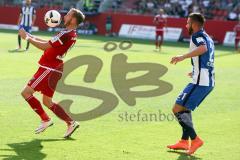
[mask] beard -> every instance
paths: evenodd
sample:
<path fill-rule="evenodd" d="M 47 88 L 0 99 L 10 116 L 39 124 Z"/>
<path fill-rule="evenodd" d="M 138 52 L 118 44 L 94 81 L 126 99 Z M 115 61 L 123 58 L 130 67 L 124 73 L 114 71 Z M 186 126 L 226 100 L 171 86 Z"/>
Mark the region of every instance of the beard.
<path fill-rule="evenodd" d="M 64 20 L 64 27 L 66 27 L 70 25 L 70 21 L 65 22 Z"/>
<path fill-rule="evenodd" d="M 73 19 L 71 19 L 67 21 L 64 20 L 64 24 L 63 22 L 64 26 L 64 27 L 68 27 L 71 23 L 71 20 Z"/>
<path fill-rule="evenodd" d="M 191 25 L 188 30 L 189 35 L 191 36 L 193 33 L 193 29 Z"/>

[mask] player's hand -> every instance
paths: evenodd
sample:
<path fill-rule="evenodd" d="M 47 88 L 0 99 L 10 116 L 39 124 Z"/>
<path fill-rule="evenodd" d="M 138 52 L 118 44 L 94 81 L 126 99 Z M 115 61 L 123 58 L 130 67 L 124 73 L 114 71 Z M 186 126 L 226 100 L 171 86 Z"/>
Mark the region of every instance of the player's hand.
<path fill-rule="evenodd" d="M 36 38 L 34 36 L 27 32 L 26 31 L 26 35 L 32 38 Z"/>
<path fill-rule="evenodd" d="M 193 75 L 191 71 L 190 73 L 187 74 L 191 79 Z"/>
<path fill-rule="evenodd" d="M 27 32 L 22 28 L 20 29 L 19 30 L 19 34 L 21 37 L 21 38 L 25 39 L 27 35 Z"/>
<path fill-rule="evenodd" d="M 172 58 L 170 63 L 173 64 L 177 64 L 179 62 L 183 61 L 185 59 L 183 55 L 180 55 L 176 56 Z"/>

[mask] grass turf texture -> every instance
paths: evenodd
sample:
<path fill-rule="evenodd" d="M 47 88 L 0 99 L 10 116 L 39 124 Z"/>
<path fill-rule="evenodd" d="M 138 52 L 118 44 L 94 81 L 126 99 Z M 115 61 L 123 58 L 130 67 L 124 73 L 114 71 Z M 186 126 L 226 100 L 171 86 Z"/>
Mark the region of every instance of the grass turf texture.
<path fill-rule="evenodd" d="M 35 72 L 37 68 L 37 61 L 43 52 L 31 46 L 29 52 L 13 53 L 7 51 L 14 48 L 17 43 L 17 37 L 16 32 L 3 30 L 0 31 L 0 123 L 1 128 L 0 133 L 0 159 L 24 159 L 31 160 L 45 159 L 56 160 L 63 159 L 70 160 L 77 159 L 92 160 L 96 159 L 113 160 L 147 160 L 145 159 L 174 160 L 200 159 L 207 160 L 222 160 L 226 159 L 237 160 L 240 158 L 240 110 L 239 106 L 240 102 L 239 96 L 240 84 L 239 86 L 240 77 L 239 64 L 240 55 L 233 51 L 233 49 L 228 47 L 217 46 L 215 51 L 216 57 L 215 61 L 216 73 L 216 86 L 214 90 L 193 114 L 196 131 L 202 138 L 205 142 L 204 146 L 195 153 L 194 156 L 187 156 L 182 152 L 172 152 L 167 149 L 166 145 L 174 143 L 181 137 L 181 129 L 176 121 L 140 122 L 121 121 L 119 115 L 128 112 L 128 114 L 136 114 L 140 109 L 142 113 L 148 114 L 161 112 L 167 114 L 171 114 L 171 108 L 176 98 L 180 92 L 190 80 L 186 75 L 191 70 L 190 61 L 187 60 L 174 66 L 169 64 L 170 59 L 173 55 L 184 53 L 188 51 L 188 44 L 184 43 L 164 43 L 161 53 L 155 52 L 153 42 L 138 40 L 133 40 L 133 47 L 125 52 L 118 49 L 112 52 L 104 52 L 103 47 L 107 41 L 114 41 L 118 43 L 125 39 L 115 38 L 109 38 L 97 36 L 80 36 L 75 46 L 67 55 L 66 60 L 67 60 L 79 55 L 92 55 L 96 56 L 102 60 L 104 64 L 102 69 L 97 78 L 95 83 L 84 83 L 83 78 L 86 67 L 82 67 L 74 71 L 67 79 L 67 83 L 89 87 L 110 92 L 117 96 L 119 100 L 119 104 L 116 109 L 108 114 L 93 120 L 82 122 L 79 130 L 68 141 L 62 138 L 66 128 L 65 124 L 56 117 L 45 106 L 45 109 L 53 119 L 56 124 L 39 135 L 35 135 L 33 131 L 39 123 L 39 119 L 23 99 L 20 95 L 21 90 Z M 113 55 L 124 52 L 128 57 L 128 62 L 146 62 L 159 63 L 167 67 L 168 71 L 161 79 L 171 83 L 174 87 L 172 91 L 160 97 L 144 98 L 137 98 L 137 106 L 131 107 L 124 103 L 116 93 L 113 87 L 110 76 L 111 69 L 110 66 Z M 93 109 L 100 101 L 93 99 L 81 96 L 64 95 L 56 93 L 54 99 L 58 101 L 69 98 L 74 100 L 71 111 L 75 113 L 79 113 Z M 34 33 L 44 38 L 49 39 L 52 34 L 44 33 Z M 132 76 L 140 75 L 139 73 L 132 74 Z M 26 42 L 22 42 L 24 48 Z M 40 98 L 40 94 L 36 95 Z"/>

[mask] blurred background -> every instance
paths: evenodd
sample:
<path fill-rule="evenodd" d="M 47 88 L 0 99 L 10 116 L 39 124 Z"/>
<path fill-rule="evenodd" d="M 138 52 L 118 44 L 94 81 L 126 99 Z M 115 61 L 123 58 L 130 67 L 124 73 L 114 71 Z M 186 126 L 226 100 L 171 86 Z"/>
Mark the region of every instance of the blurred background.
<path fill-rule="evenodd" d="M 240 0 L 163 0 L 32 0 L 32 5 L 37 9 L 37 20 L 35 24 L 38 30 L 47 30 L 51 31 L 58 30 L 57 28 L 49 28 L 44 24 L 43 17 L 46 12 L 51 9 L 56 9 L 64 15 L 70 8 L 74 7 L 82 10 L 87 16 L 86 21 L 79 26 L 79 34 L 95 34 L 111 36 L 116 36 L 121 35 L 120 32 L 124 24 L 147 26 L 154 26 L 153 21 L 154 16 L 159 13 L 159 9 L 163 9 L 167 18 L 167 27 L 180 28 L 181 33 L 177 41 L 188 41 L 189 37 L 187 31 L 185 30 L 186 18 L 190 12 L 199 12 L 203 13 L 208 21 L 205 28 L 209 34 L 213 37 L 215 43 L 223 44 L 226 38 L 226 44 L 232 44 L 231 39 L 234 39 L 233 27 L 237 24 L 240 17 Z M 21 6 L 24 5 L 25 1 L 19 0 L 0 0 L 0 24 L 16 25 Z M 150 36 L 146 39 L 152 39 Z M 141 38 L 145 38 L 147 37 L 140 37 Z M 128 30 L 130 29 L 128 25 Z M 130 38 L 135 38 L 134 36 Z"/>

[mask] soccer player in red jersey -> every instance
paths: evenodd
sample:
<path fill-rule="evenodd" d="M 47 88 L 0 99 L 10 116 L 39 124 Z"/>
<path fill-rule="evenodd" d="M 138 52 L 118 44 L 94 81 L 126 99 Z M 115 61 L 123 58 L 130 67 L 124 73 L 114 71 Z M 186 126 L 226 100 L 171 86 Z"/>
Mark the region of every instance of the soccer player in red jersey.
<path fill-rule="evenodd" d="M 235 42 L 235 49 L 238 50 L 238 48 L 240 40 L 240 19 L 239 22 L 234 28 L 234 32 L 236 33 Z M 240 50 L 239 49 L 239 51 L 240 51 Z"/>
<path fill-rule="evenodd" d="M 164 11 L 165 10 L 161 9 L 159 10 L 159 14 L 154 17 L 154 21 L 153 21 L 156 26 L 156 36 L 155 41 L 156 49 L 160 49 L 158 50 L 161 51 L 161 46 L 163 42 L 164 36 L 164 30 L 163 28 L 167 26 L 167 20 L 165 16 L 164 18 Z M 159 37 L 161 37 L 160 39 L 159 41 Z"/>
<path fill-rule="evenodd" d="M 68 115 L 59 104 L 53 103 L 52 99 L 58 80 L 61 78 L 63 69 L 63 63 L 62 59 L 66 54 L 69 49 L 75 44 L 77 38 L 76 29 L 80 23 L 84 21 L 85 17 L 83 13 L 79 10 L 72 8 L 64 17 L 64 24 L 66 28 L 51 39 L 52 40 L 47 41 L 37 37 L 35 37 L 28 33 L 23 29 L 19 29 L 19 35 L 24 39 L 25 39 L 33 45 L 41 50 L 45 51 L 44 52 L 38 63 L 39 63 L 39 68 L 32 78 L 28 83 L 21 93 L 23 97 L 28 103 L 35 112 L 39 115 L 41 119 L 41 123 L 39 127 L 35 131 L 36 134 L 43 132 L 47 128 L 54 124 L 50 118 L 43 109 L 39 100 L 35 98 L 33 94 L 37 91 L 41 92 L 43 95 L 42 103 L 55 113 L 55 115 L 67 123 L 67 130 L 64 136 L 66 138 L 70 136 L 79 126 L 79 123 L 70 118 Z"/>

